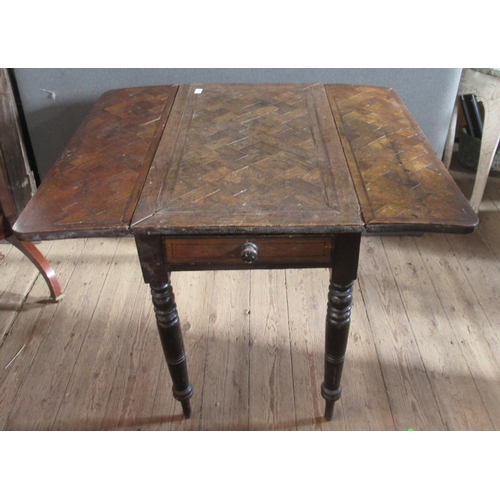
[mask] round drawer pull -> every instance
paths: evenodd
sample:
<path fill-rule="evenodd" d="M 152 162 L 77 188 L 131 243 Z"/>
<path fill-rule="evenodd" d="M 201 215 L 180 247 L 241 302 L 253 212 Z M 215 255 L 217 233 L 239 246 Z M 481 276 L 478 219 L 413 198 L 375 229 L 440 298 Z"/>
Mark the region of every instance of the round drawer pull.
<path fill-rule="evenodd" d="M 258 257 L 258 250 L 257 246 L 253 243 L 248 242 L 243 245 L 241 255 L 243 262 L 250 264 L 256 261 Z"/>

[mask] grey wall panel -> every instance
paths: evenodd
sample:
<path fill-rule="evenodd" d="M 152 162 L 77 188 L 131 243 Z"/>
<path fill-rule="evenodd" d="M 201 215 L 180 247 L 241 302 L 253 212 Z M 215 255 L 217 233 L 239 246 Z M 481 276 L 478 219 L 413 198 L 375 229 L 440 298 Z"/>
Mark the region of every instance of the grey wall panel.
<path fill-rule="evenodd" d="M 250 82 L 254 83 L 309 82 L 366 84 L 392 87 L 397 91 L 412 113 L 438 154 L 442 154 L 448 126 L 460 76 L 461 69 L 229 69 L 16 69 L 15 73 L 35 155 L 40 178 L 43 179 L 98 97 L 104 92 L 113 88 L 146 85 L 192 83 L 231 83 Z"/>

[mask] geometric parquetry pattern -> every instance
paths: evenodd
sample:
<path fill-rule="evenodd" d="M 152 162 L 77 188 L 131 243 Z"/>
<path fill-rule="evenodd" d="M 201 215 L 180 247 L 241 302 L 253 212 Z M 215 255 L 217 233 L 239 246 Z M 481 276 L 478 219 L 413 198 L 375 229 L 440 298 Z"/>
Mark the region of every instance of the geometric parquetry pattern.
<path fill-rule="evenodd" d="M 55 226 L 96 229 L 116 231 L 127 228 L 141 187 L 158 143 L 177 88 L 162 86 L 110 91 L 102 96 L 59 159 L 36 194 L 38 211 L 21 221 L 25 230 L 30 226 L 42 228 L 45 222 Z M 44 220 L 37 218 L 42 213 Z"/>
<path fill-rule="evenodd" d="M 423 134 L 394 91 L 387 88 L 336 85 L 325 87 L 346 150 L 352 157 L 350 164 L 351 172 L 366 224 L 423 223 L 460 223 L 475 219 L 465 199 Z"/>
<path fill-rule="evenodd" d="M 311 122 L 312 109 L 308 104 L 306 87 L 286 85 L 268 86 L 263 97 L 253 86 L 243 85 L 221 86 L 209 85 L 200 94 L 193 94 L 190 111 L 185 119 L 190 120 L 188 131 L 182 145 L 182 153 L 178 155 L 176 181 L 168 200 L 168 206 L 176 210 L 202 208 L 212 211 L 231 208 L 235 211 L 248 211 L 271 208 L 286 211 L 332 210 L 327 197 L 320 161 L 324 163 L 324 152 L 319 144 L 315 144 Z"/>
<path fill-rule="evenodd" d="M 326 234 L 332 231 L 410 230 L 468 232 L 477 224 L 477 217 L 400 99 L 392 89 L 347 85 L 210 85 L 200 86 L 201 92 L 191 85 L 146 87 L 110 91 L 102 96 L 13 227 L 24 239 L 46 239 L 133 234 L 146 234 L 152 230 L 160 234 L 238 234 L 252 232 L 262 234 Z"/>

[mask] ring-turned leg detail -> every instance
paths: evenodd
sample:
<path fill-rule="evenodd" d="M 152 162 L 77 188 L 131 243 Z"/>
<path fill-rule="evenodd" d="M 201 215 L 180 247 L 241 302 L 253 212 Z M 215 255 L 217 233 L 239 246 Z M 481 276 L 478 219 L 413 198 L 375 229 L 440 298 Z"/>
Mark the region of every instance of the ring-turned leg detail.
<path fill-rule="evenodd" d="M 189 418 L 191 414 L 190 399 L 193 393 L 192 387 L 189 381 L 181 329 L 172 287 L 169 282 L 157 285 L 150 284 L 157 324 L 164 353 L 173 384 L 173 394 L 176 399 L 181 402 L 183 412 L 186 418 Z"/>
<path fill-rule="evenodd" d="M 328 298 L 326 325 L 325 346 L 325 372 L 324 381 L 321 387 L 321 394 L 326 401 L 325 414 L 325 419 L 328 421 L 332 420 L 334 407 L 334 403 L 340 398 L 342 389 L 340 383 L 347 345 L 351 314 L 352 303 L 353 281 L 346 284 L 337 284 L 331 279 L 330 284 Z"/>

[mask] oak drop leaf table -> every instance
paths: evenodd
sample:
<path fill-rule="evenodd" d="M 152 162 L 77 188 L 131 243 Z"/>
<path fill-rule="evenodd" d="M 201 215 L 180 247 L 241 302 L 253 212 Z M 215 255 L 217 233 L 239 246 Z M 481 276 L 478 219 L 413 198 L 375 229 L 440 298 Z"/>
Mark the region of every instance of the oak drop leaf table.
<path fill-rule="evenodd" d="M 160 338 L 173 383 L 173 396 L 181 402 L 185 417 L 189 417 L 193 390 L 189 380 L 180 324 L 170 280 L 171 271 L 294 268 L 315 267 L 331 269 L 327 304 L 324 381 L 320 391 L 326 402 L 325 419 L 332 419 L 334 403 L 341 395 L 340 381 L 349 331 L 353 284 L 357 274 L 361 234 L 366 233 L 393 233 L 416 234 L 431 232 L 472 233 L 479 220 L 401 100 L 392 89 L 366 86 L 282 84 L 211 84 L 145 87 L 113 90 L 103 94 L 18 220 L 14 228 L 19 238 L 27 240 L 134 235 L 145 282 L 150 285 Z"/>

